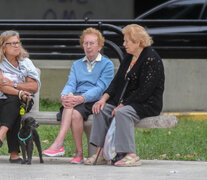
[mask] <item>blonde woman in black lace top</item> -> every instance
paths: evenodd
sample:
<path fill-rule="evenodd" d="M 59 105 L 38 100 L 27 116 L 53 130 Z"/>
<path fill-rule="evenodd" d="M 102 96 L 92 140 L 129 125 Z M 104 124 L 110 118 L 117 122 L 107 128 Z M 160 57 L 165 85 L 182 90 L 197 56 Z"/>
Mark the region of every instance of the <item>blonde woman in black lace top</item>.
<path fill-rule="evenodd" d="M 112 118 L 115 117 L 116 121 L 115 146 L 115 150 L 117 154 L 121 154 L 124 158 L 115 162 L 114 166 L 136 166 L 141 164 L 139 157 L 136 154 L 136 148 L 134 136 L 134 125 L 143 118 L 146 117 L 159 115 L 162 109 L 163 103 L 164 82 L 165 80 L 163 63 L 160 57 L 151 46 L 152 42 L 151 38 L 143 27 L 136 24 L 131 24 L 123 28 L 124 42 L 123 44 L 127 53 L 116 75 L 102 97 L 93 107 L 94 118 L 90 140 L 90 142 L 98 147 L 97 152 L 103 147 L 106 133 Z M 84 164 L 93 164 L 97 155 L 96 154 L 86 160 Z M 103 157 L 101 150 L 100 155 L 96 164 L 103 164 L 106 162 Z M 126 83 L 126 79 L 130 79 L 125 92 L 120 103 L 120 97 Z"/>

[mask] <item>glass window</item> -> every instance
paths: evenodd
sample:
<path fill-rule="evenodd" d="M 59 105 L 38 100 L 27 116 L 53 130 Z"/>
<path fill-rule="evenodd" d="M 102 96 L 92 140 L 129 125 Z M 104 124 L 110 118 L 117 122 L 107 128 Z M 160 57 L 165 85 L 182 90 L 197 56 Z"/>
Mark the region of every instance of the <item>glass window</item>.
<path fill-rule="evenodd" d="M 200 16 L 201 11 L 203 6 L 206 1 L 206 0 L 185 0 L 181 1 L 178 1 L 174 3 L 172 3 L 145 16 L 143 19 L 198 19 Z"/>

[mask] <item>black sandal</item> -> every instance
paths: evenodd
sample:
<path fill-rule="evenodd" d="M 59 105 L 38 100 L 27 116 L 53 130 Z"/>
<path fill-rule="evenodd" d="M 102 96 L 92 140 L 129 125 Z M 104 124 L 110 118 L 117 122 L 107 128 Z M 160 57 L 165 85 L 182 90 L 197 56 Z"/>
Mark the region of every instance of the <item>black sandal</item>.
<path fill-rule="evenodd" d="M 23 162 L 22 158 L 12 159 L 10 157 L 9 162 L 12 163 L 21 164 Z"/>

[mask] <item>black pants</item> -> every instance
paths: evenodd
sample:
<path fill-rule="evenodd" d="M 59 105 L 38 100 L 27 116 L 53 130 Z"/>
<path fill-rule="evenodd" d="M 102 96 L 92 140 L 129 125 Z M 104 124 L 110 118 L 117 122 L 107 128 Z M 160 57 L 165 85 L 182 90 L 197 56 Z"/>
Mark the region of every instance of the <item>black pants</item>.
<path fill-rule="evenodd" d="M 15 151 L 16 152 L 20 152 L 19 147 L 18 138 L 18 134 L 20 127 L 21 117 L 19 113 L 20 109 L 20 102 L 17 96 L 9 95 L 6 96 L 9 98 L 5 99 L 0 99 L 0 126 L 5 126 L 9 128 L 8 133 L 7 131 L 7 136 L 8 152 L 10 153 Z"/>

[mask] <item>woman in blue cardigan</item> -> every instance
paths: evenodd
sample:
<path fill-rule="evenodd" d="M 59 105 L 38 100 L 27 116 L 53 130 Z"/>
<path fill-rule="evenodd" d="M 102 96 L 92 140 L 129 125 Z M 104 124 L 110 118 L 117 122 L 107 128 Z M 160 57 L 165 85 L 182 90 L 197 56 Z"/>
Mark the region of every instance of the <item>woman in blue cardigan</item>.
<path fill-rule="evenodd" d="M 71 128 L 75 143 L 76 149 L 76 155 L 70 162 L 75 164 L 79 164 L 83 162 L 83 150 L 82 143 L 83 125 L 83 121 L 86 121 L 89 115 L 92 114 L 92 107 L 94 103 L 100 99 L 104 92 L 107 88 L 113 78 L 114 74 L 114 68 L 113 64 L 111 60 L 101 55 L 100 52 L 104 44 L 104 39 L 100 32 L 93 28 L 88 28 L 84 30 L 80 38 L 80 44 L 83 48 L 86 56 L 78 60 L 73 63 L 68 80 L 64 88 L 61 93 L 61 99 L 64 109 L 62 114 L 62 118 L 60 130 L 58 135 L 56 139 L 52 145 L 46 150 L 42 153 L 48 156 L 57 156 L 64 155 L 65 151 L 63 145 L 65 138 L 69 128 Z"/>
<path fill-rule="evenodd" d="M 102 150 L 104 143 L 105 137 L 111 121 L 114 116 L 116 121 L 115 144 L 115 152 L 125 157 L 114 163 L 115 166 L 136 166 L 141 164 L 139 157 L 136 154 L 136 148 L 134 136 L 134 124 L 138 123 L 142 118 L 146 117 L 159 115 L 162 109 L 163 102 L 164 80 L 165 80 L 163 63 L 160 57 L 151 46 L 152 40 L 144 28 L 136 24 L 132 24 L 126 26 L 123 30 L 124 38 L 124 42 L 123 44 L 127 53 L 116 75 L 100 100 L 94 104 L 93 109 L 94 117 L 90 139 L 90 142 L 98 147 L 98 152 L 84 162 L 86 165 L 92 165 L 97 157 L 97 153 L 100 152 L 100 156 L 98 157 L 97 164 L 105 164 L 106 162 L 103 157 Z M 120 98 L 127 80 L 129 80 L 126 90 L 120 103 Z"/>

